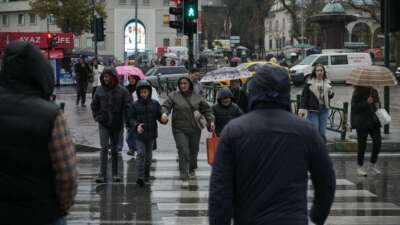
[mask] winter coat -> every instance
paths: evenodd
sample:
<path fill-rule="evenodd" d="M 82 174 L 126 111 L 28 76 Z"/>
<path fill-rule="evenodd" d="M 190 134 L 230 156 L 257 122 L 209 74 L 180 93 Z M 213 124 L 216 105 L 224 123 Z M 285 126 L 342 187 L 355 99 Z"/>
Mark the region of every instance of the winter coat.
<path fill-rule="evenodd" d="M 158 129 L 157 120 L 160 121 L 161 115 L 161 107 L 159 103 L 151 98 L 152 88 L 150 84 L 144 80 L 138 83 L 136 90 L 138 96 L 141 89 L 146 88 L 150 91 L 149 99 L 144 99 L 140 97 L 138 100 L 133 103 L 128 115 L 129 126 L 133 128 L 136 133 L 136 137 L 140 140 L 146 141 L 158 138 Z M 137 134 L 137 126 L 142 123 L 143 123 L 144 132 L 141 134 Z"/>
<path fill-rule="evenodd" d="M 250 112 L 229 122 L 222 131 L 210 180 L 209 211 L 209 225 L 230 225 L 232 217 L 235 225 L 308 225 L 308 216 L 307 196 L 309 173 L 315 190 L 313 203 L 310 214 L 311 220 L 318 225 L 324 224 L 334 198 L 335 186 L 335 173 L 326 148 L 318 132 L 313 124 L 290 113 L 290 84 L 287 72 L 266 65 L 256 69 L 256 74 L 249 84 L 249 108 Z"/>
<path fill-rule="evenodd" d="M 101 80 L 102 86 L 97 89 L 91 104 L 92 113 L 95 120 L 106 128 L 114 130 L 122 129 L 126 117 L 130 106 L 131 106 L 132 101 L 127 90 L 123 87 L 118 84 L 118 79 L 115 69 L 105 68 L 100 78 Z M 104 82 L 104 76 L 105 72 L 112 75 L 112 84 L 108 87 Z"/>
<path fill-rule="evenodd" d="M 330 98 L 331 100 L 334 96 L 334 92 L 332 91 L 332 87 L 329 80 L 325 78 L 323 85 L 324 89 L 323 90 L 324 102 L 320 102 L 317 96 L 319 96 L 319 92 L 317 89 L 316 83 L 316 79 L 310 79 L 304 87 L 301 96 L 300 107 L 299 105 L 300 110 L 305 111 L 303 110 L 314 111 L 319 111 L 321 107 L 329 108 L 330 102 Z"/>
<path fill-rule="evenodd" d="M 65 213 L 59 210 L 59 202 L 57 197 L 54 170 L 50 157 L 49 146 L 56 116 L 60 111 L 58 106 L 49 100 L 54 88 L 54 75 L 52 67 L 43 56 L 39 48 L 28 42 L 15 41 L 10 43 L 5 51 L 0 74 L 0 138 L 1 142 L 0 159 L 0 183 L 1 187 L 0 198 L 0 224 L 52 224 Z"/>
<path fill-rule="evenodd" d="M 200 83 L 200 82 L 196 80 L 197 81 L 192 81 L 193 83 L 193 91 L 195 94 L 200 95 L 202 96 L 204 91 L 203 88 L 202 83 Z"/>
<path fill-rule="evenodd" d="M 171 93 L 162 105 L 162 112 L 168 115 L 172 112 L 172 128 L 178 129 L 186 131 L 191 131 L 194 129 L 199 129 L 196 124 L 193 113 L 192 109 L 185 99 L 186 98 L 196 110 L 198 110 L 207 119 L 208 123 L 214 122 L 214 116 L 213 116 L 211 108 L 204 98 L 201 96 L 193 93 L 193 84 L 190 79 L 185 77 L 178 80 L 178 85 L 181 79 L 186 79 L 189 81 L 190 87 L 189 91 L 185 93 L 180 90 Z"/>
<path fill-rule="evenodd" d="M 74 67 L 76 75 L 76 82 L 79 84 L 87 84 L 89 81 L 89 76 L 91 75 L 92 71 L 88 63 L 85 62 L 83 65 L 79 62 L 80 63 L 75 64 L 75 67 Z"/>
<path fill-rule="evenodd" d="M 351 101 L 351 127 L 356 129 L 359 128 L 363 129 L 372 128 L 377 128 L 382 127 L 375 113 L 378 107 L 374 104 L 377 103 L 380 107 L 380 102 L 378 93 L 376 89 L 367 87 L 356 87 L 354 90 Z M 372 96 L 374 100 L 372 104 L 368 104 L 367 100 L 369 96 Z"/>
<path fill-rule="evenodd" d="M 233 97 L 232 92 L 226 87 L 224 87 L 219 90 L 217 97 L 218 97 L 218 101 L 214 106 L 213 104 L 212 109 L 215 119 L 215 129 L 218 136 L 219 136 L 222 130 L 227 123 L 231 120 L 242 115 L 244 113 L 240 110 L 239 106 L 234 103 L 229 104 L 231 105 L 226 106 L 222 105 L 220 101 L 223 98 L 229 97 L 232 99 Z"/>

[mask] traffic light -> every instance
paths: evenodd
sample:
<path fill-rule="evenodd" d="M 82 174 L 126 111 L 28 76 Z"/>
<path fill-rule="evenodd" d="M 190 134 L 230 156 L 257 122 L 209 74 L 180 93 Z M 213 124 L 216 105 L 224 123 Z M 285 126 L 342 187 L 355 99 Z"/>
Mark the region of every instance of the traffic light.
<path fill-rule="evenodd" d="M 105 28 L 104 19 L 101 17 L 95 19 L 96 23 L 96 36 L 95 34 L 97 41 L 104 41 L 105 39 Z"/>
<path fill-rule="evenodd" d="M 198 1 L 196 0 L 184 0 L 184 16 L 185 22 L 194 22 L 198 17 Z"/>
<path fill-rule="evenodd" d="M 47 44 L 48 50 L 55 49 L 57 44 L 57 39 L 56 35 L 51 33 L 47 33 Z"/>
<path fill-rule="evenodd" d="M 169 10 L 169 14 L 175 16 L 175 20 L 171 21 L 169 21 L 169 27 L 175 29 L 177 29 L 177 33 L 182 33 L 183 29 L 183 7 L 183 0 L 174 0 L 174 6 L 170 7 Z"/>
<path fill-rule="evenodd" d="M 197 29 L 198 9 L 198 0 L 184 0 L 184 34 L 189 36 L 194 34 L 197 33 Z"/>
<path fill-rule="evenodd" d="M 385 26 L 384 22 L 385 18 L 385 13 L 389 13 L 389 32 L 395 32 L 400 31 L 400 21 L 397 17 L 397 13 L 399 12 L 400 8 L 400 1 L 396 0 L 381 0 L 381 30 L 384 31 Z M 385 12 L 385 2 L 389 3 L 388 8 L 388 12 Z"/>

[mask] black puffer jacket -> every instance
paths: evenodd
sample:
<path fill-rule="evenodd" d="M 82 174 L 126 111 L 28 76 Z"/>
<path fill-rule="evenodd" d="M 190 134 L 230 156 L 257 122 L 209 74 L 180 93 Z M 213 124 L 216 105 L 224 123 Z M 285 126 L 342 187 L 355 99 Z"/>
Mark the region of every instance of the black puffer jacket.
<path fill-rule="evenodd" d="M 0 218 L 1 224 L 52 224 L 66 212 L 59 211 L 59 204 L 56 192 L 56 186 L 52 163 L 50 158 L 49 145 L 56 116 L 59 112 L 59 108 L 48 100 L 54 89 L 54 74 L 52 68 L 39 49 L 31 43 L 17 41 L 9 44 L 5 52 L 0 77 L 0 171 Z"/>
<path fill-rule="evenodd" d="M 230 89 L 226 87 L 222 87 L 219 91 L 217 95 L 218 101 L 218 103 L 212 106 L 213 113 L 215 118 L 215 122 L 216 134 L 219 136 L 222 130 L 229 121 L 242 115 L 243 113 L 240 109 L 238 105 L 232 102 L 229 106 L 225 106 L 221 104 L 220 100 L 223 98 L 229 97 L 230 98 L 234 98 Z"/>
<path fill-rule="evenodd" d="M 380 102 L 378 93 L 376 89 L 368 87 L 356 87 L 354 90 L 351 101 L 351 127 L 356 129 L 359 128 L 365 129 L 368 128 L 375 128 L 382 127 L 375 113 L 378 107 L 376 105 L 380 106 Z M 368 104 L 367 100 L 369 96 L 372 96 L 374 100 L 372 104 Z"/>
<path fill-rule="evenodd" d="M 91 104 L 92 113 L 95 120 L 96 121 L 105 127 L 111 129 L 122 129 L 127 114 L 132 102 L 132 99 L 129 95 L 127 89 L 118 84 L 118 80 L 117 75 L 115 69 L 109 68 L 105 68 L 100 77 L 101 82 L 102 86 L 97 89 Z M 110 85 L 106 85 L 104 81 L 104 76 L 106 73 L 111 75 L 111 79 L 112 81 Z"/>
<path fill-rule="evenodd" d="M 161 107 L 159 103 L 155 100 L 151 99 L 152 89 L 151 85 L 145 80 L 140 80 L 136 88 L 137 96 L 139 96 L 138 101 L 134 102 L 132 106 L 128 115 L 129 126 L 133 128 L 136 133 L 138 124 L 143 123 L 144 132 L 141 134 L 137 134 L 137 138 L 145 141 L 154 139 L 158 137 L 158 131 L 157 120 L 160 121 L 161 115 Z M 141 89 L 145 89 L 144 88 L 148 89 L 150 94 L 147 99 L 143 99 L 139 94 Z"/>

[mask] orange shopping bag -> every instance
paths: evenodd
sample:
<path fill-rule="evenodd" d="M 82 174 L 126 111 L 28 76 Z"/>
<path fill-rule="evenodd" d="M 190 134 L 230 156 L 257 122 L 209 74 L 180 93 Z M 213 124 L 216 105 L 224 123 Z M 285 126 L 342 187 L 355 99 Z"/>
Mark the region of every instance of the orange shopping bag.
<path fill-rule="evenodd" d="M 215 132 L 214 130 L 207 139 L 207 157 L 208 163 L 211 167 L 214 161 L 216 152 L 219 140 L 219 138 Z"/>

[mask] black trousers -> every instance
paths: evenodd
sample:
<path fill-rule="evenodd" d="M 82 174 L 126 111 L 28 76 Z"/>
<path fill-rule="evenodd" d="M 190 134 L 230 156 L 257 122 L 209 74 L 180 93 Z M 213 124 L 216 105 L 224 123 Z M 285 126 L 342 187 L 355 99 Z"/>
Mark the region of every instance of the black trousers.
<path fill-rule="evenodd" d="M 376 163 L 377 161 L 378 155 L 380 151 L 381 147 L 381 134 L 380 129 L 379 127 L 376 127 L 372 128 L 356 128 L 357 137 L 358 143 L 358 155 L 357 157 L 358 165 L 361 166 L 363 165 L 365 152 L 367 145 L 367 138 L 369 134 L 372 138 L 373 146 L 372 152 L 371 156 L 370 161 L 372 163 Z"/>
<path fill-rule="evenodd" d="M 78 105 L 81 100 L 81 104 L 84 105 L 86 101 L 86 96 L 88 85 L 88 83 L 86 82 L 78 82 L 76 87 L 77 91 L 77 97 L 76 104 Z"/>

